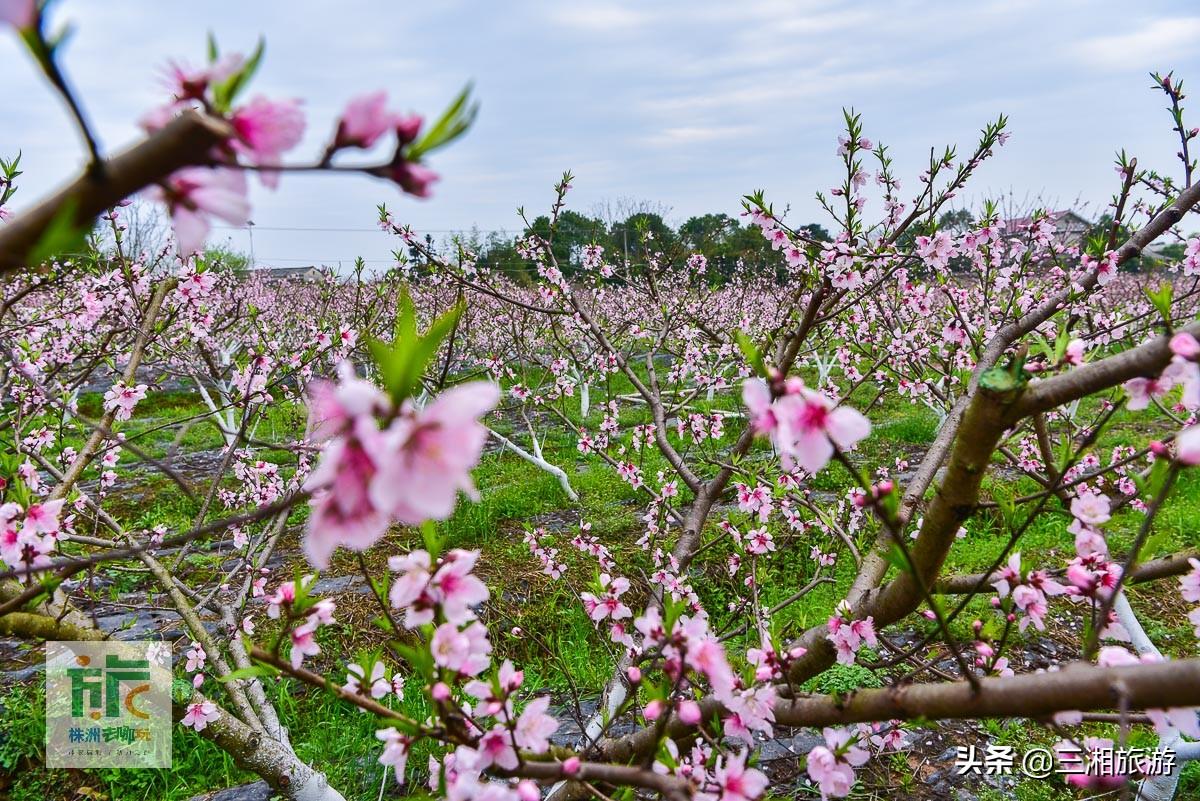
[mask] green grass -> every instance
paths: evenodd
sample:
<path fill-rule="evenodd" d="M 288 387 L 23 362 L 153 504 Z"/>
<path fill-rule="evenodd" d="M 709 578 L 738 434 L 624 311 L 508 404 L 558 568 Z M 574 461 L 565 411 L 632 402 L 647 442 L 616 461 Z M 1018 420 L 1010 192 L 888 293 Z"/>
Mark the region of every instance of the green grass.
<path fill-rule="evenodd" d="M 5 796 L 13 801 L 37 801 L 71 796 L 65 791 L 88 787 L 113 801 L 124 799 L 152 799 L 164 801 L 183 801 L 203 792 L 254 781 L 259 777 L 238 768 L 227 753 L 189 729 L 177 725 L 173 731 L 172 767 L 164 770 L 128 770 L 50 771 L 43 768 L 45 722 L 42 689 L 39 685 L 31 691 L 12 689 L 0 697 L 0 769 L 14 779 Z M 374 718 L 315 690 L 291 686 L 284 692 L 277 689 L 270 694 L 285 726 L 289 728 L 298 757 L 325 770 L 332 785 L 339 788 L 347 798 L 376 799 L 385 768 L 377 763 L 378 747 L 374 732 L 377 727 Z M 419 700 L 405 700 L 399 708 L 420 719 L 430 712 Z M 389 797 L 395 797 L 393 780 L 388 776 Z M 423 764 L 427 754 L 413 753 Z"/>
<path fill-rule="evenodd" d="M 630 576 L 653 569 L 648 556 L 634 544 L 641 535 L 644 500 L 596 457 L 580 457 L 573 437 L 559 432 L 546 437 L 545 457 L 566 469 L 581 501 L 571 504 L 555 479 L 509 453 L 487 455 L 473 473 L 482 501 L 460 503 L 454 515 L 437 527 L 447 547 L 478 548 L 486 552 L 479 568 L 493 593 L 482 614 L 492 633 L 496 659 L 511 658 L 525 670 L 527 688 L 596 692 L 609 677 L 615 657 L 580 606 L 578 596 L 596 571 L 595 561 L 569 545 L 580 519 L 588 521 Z M 41 701 L 36 695 L 11 691 L 0 698 L 0 768 L 16 781 L 6 790 L 15 801 L 63 798 L 63 786 L 94 788 L 113 801 L 156 798 L 180 801 L 200 792 L 252 780 L 216 747 L 183 727 L 176 727 L 175 764 L 171 771 L 101 771 L 72 773 L 68 781 L 38 768 L 41 752 Z M 373 718 L 293 683 L 272 694 L 301 758 L 318 764 L 348 799 L 375 799 L 383 776 Z M 158 459 L 174 449 L 184 453 L 221 447 L 220 435 L 211 423 L 198 418 L 182 432 L 169 421 L 202 416 L 207 410 L 194 393 L 152 391 L 122 428 L 129 440 Z M 892 397 L 872 409 L 873 432 L 852 456 L 862 473 L 894 468 L 898 456 L 915 464 L 939 427 L 937 416 L 923 406 Z M 198 504 L 182 495 L 170 480 L 149 471 L 143 484 L 107 503 L 131 531 L 163 524 L 173 529 L 187 528 L 198 513 Z M 693 563 L 692 581 L 719 629 L 732 619 L 727 606 L 745 597 L 744 573 L 730 578 L 725 568 L 732 545 L 720 540 Z M 795 534 L 781 551 L 758 567 L 761 601 L 766 607 L 778 602 L 814 574 L 808 546 L 827 539 L 822 533 Z M 949 575 L 987 569 L 1004 549 L 1009 527 L 996 511 L 983 510 L 966 522 L 968 535 L 951 548 L 945 570 Z M 848 554 L 842 554 L 829 582 L 775 616 L 773 623 L 783 639 L 824 621 L 852 582 L 856 567 Z M 1200 533 L 1192 523 L 1200 501 L 1200 470 L 1184 473 L 1157 521 L 1157 553 L 1200 544 Z M 1042 563 L 1059 563 L 1074 554 L 1068 516 L 1055 500 L 1025 532 L 1017 548 Z M 525 527 L 545 523 L 569 572 L 560 582 L 543 575 L 521 538 Z M 809 691 L 841 694 L 882 684 L 878 675 L 862 667 L 838 665 L 807 683 Z M 302 429 L 304 409 L 295 403 L 271 405 L 255 436 L 269 442 L 286 441 Z M 321 630 L 325 655 L 377 645 L 380 634 L 350 625 Z M 1144 423 L 1122 411 L 1095 449 L 1103 459 L 1114 446 L 1145 441 Z M 1189 629 L 1150 617 L 1145 622 L 1151 635 L 1170 652 L 1195 650 Z M 1114 551 L 1121 553 L 1131 544 L 1142 514 L 1125 509 L 1107 527 Z M 1035 482 L 990 474 L 983 484 L 984 498 L 1036 492 Z M 854 483 L 843 468 L 831 464 L 810 485 L 840 500 Z M 1059 784 L 1027 782 L 1016 789 L 1018 801 L 1056 801 L 1068 797 Z M 398 531 L 368 556 L 380 576 L 384 554 L 419 545 L 414 531 Z M 1031 726 L 984 721 L 981 725 L 996 741 L 1023 745 Z M 956 636 L 970 637 L 970 620 L 995 616 L 985 598 L 976 598 L 951 626 Z M 640 465 L 649 479 L 667 464 L 653 447 L 625 455 Z M 1200 796 L 1200 764 L 1186 769 L 1180 797 Z M 220 564 L 220 557 L 194 554 L 187 563 L 203 577 Z M 701 410 L 738 408 L 736 397 L 724 396 L 711 403 L 699 397 L 691 404 Z M 585 424 L 594 431 L 601 418 L 603 387 L 594 387 L 593 410 Z M 99 416 L 101 397 L 92 394 L 79 399 L 82 413 Z M 135 574 L 99 569 L 125 590 L 133 585 Z M 357 561 L 340 552 L 331 573 L 357 571 Z M 622 423 L 643 422 L 643 407 L 621 406 Z M 294 533 L 287 534 L 284 550 L 289 564 L 300 564 Z M 731 641 L 731 653 L 740 653 L 758 637 L 747 632 Z M 579 420 L 578 397 L 559 402 L 568 418 Z M 734 440 L 744 421 L 727 420 L 725 445 Z M 413 693 L 404 708 L 417 717 L 426 715 Z M 283 451 L 267 453 L 288 470 L 293 457 Z M 614 392 L 629 392 L 628 381 L 618 375 L 610 381 Z M 730 517 L 743 531 L 754 523 L 735 511 Z M 875 533 L 869 528 L 859 533 L 859 547 L 868 547 Z M 409 763 L 422 770 L 426 755 L 418 751 Z M 336 663 L 322 655 L 313 664 L 326 669 Z M 626 600 L 635 608 L 645 600 L 635 593 Z M 911 626 L 927 630 L 932 625 L 918 618 Z M 306 513 L 300 508 L 291 519 L 296 526 Z M 384 784 L 391 798 L 397 793 L 390 779 Z M 270 626 L 264 623 L 259 636 L 269 636 Z"/>
<path fill-rule="evenodd" d="M 845 665 L 841 664 L 836 664 L 820 675 L 812 679 L 803 686 L 806 691 L 827 694 L 837 694 L 844 695 L 859 689 L 877 688 L 882 686 L 882 681 L 873 671 L 856 664 Z"/>

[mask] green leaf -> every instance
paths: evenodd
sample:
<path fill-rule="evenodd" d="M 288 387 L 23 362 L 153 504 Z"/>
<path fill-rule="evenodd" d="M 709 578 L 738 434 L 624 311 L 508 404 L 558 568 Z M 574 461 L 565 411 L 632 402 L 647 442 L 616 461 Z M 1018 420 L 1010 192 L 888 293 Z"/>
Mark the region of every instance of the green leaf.
<path fill-rule="evenodd" d="M 671 631 L 686 607 L 682 600 L 676 600 L 668 594 L 662 599 L 663 611 L 663 627 L 665 631 Z"/>
<path fill-rule="evenodd" d="M 1171 463 L 1169 459 L 1157 459 L 1154 463 L 1148 476 L 1145 482 L 1145 493 L 1148 498 L 1156 497 L 1161 492 L 1165 482 L 1167 480 L 1171 470 Z"/>
<path fill-rule="evenodd" d="M 1057 456 L 1057 471 L 1061 474 L 1065 472 L 1071 464 L 1074 458 L 1074 443 L 1070 437 L 1065 437 L 1058 443 Z"/>
<path fill-rule="evenodd" d="M 413 346 L 409 362 L 409 373 L 406 377 L 410 387 L 414 390 L 419 386 L 421 376 L 429 363 L 433 360 L 441 344 L 454 329 L 464 309 L 464 305 L 460 303 L 435 320 L 430 326 L 424 337 L 418 338 Z"/>
<path fill-rule="evenodd" d="M 1171 550 L 1171 534 L 1167 531 L 1158 531 L 1147 538 L 1135 560 L 1139 563 L 1156 555 Z"/>
<path fill-rule="evenodd" d="M 1064 357 L 1068 345 L 1070 341 L 1070 332 L 1064 327 L 1060 329 L 1055 343 L 1053 355 L 1053 363 L 1060 363 Z"/>
<path fill-rule="evenodd" d="M 757 347 L 746 332 L 739 329 L 734 334 L 737 345 L 749 364 L 754 367 L 756 374 L 765 377 L 767 373 L 765 363 Z"/>
<path fill-rule="evenodd" d="M 38 266 L 58 255 L 77 251 L 82 247 L 91 228 L 91 224 L 81 225 L 75 222 L 78 201 L 73 198 L 63 203 L 27 256 L 26 261 L 28 265 Z"/>
<path fill-rule="evenodd" d="M 885 555 L 886 561 L 903 573 L 911 573 L 911 568 L 909 562 L 899 544 L 893 542 L 891 546 Z"/>
<path fill-rule="evenodd" d="M 213 86 L 214 108 L 223 114 L 229 112 L 239 93 L 244 89 L 259 67 L 265 50 L 265 39 L 260 37 L 255 50 L 245 62 L 242 67 L 224 81 Z"/>
<path fill-rule="evenodd" d="M 402 354 L 398 354 L 394 348 L 379 340 L 369 339 L 367 343 L 369 351 L 380 373 L 384 386 L 388 391 L 393 400 L 401 399 L 405 396 L 400 393 L 405 367 L 401 362 Z"/>
<path fill-rule="evenodd" d="M 306 583 L 299 567 L 294 571 L 295 596 L 291 608 L 294 615 L 300 616 L 316 604 L 317 600 L 311 596 L 311 589 L 316 583 L 319 578 L 319 573 L 314 573 L 312 581 Z"/>
<path fill-rule="evenodd" d="M 41 586 L 46 593 L 52 595 L 61 585 L 64 580 L 63 578 L 56 574 L 47 575 L 47 576 L 40 581 Z"/>
<path fill-rule="evenodd" d="M 385 721 L 385 725 L 394 727 L 402 733 L 412 737 L 420 734 L 420 729 L 418 725 L 410 721 L 397 718 L 388 717 Z"/>
<path fill-rule="evenodd" d="M 668 768 L 668 770 L 673 770 L 679 765 L 666 745 L 665 739 L 660 743 L 657 761 Z"/>
<path fill-rule="evenodd" d="M 479 108 L 478 103 L 469 103 L 472 86 L 468 84 L 439 118 L 427 131 L 408 147 L 404 157 L 409 161 L 417 161 L 423 156 L 452 142 L 468 130 L 473 123 Z"/>
<path fill-rule="evenodd" d="M 401 643 L 396 643 L 394 647 L 397 653 L 407 661 L 417 673 L 421 675 L 426 681 L 432 683 L 435 676 L 434 666 L 432 656 L 426 647 Z"/>
<path fill-rule="evenodd" d="M 1157 289 L 1152 290 L 1148 287 L 1143 288 L 1145 293 L 1166 324 L 1170 325 L 1171 319 L 1171 310 L 1173 290 L 1173 285 L 1169 282 L 1163 282 Z"/>
<path fill-rule="evenodd" d="M 401 292 L 398 302 L 398 307 L 394 335 L 397 341 L 417 337 L 415 308 L 410 294 L 405 287 Z"/>
<path fill-rule="evenodd" d="M 463 310 L 461 303 L 434 321 L 423 336 L 418 334 L 415 310 L 410 296 L 406 290 L 401 293 L 396 320 L 394 341 L 390 344 L 377 340 L 368 340 L 368 348 L 378 368 L 385 387 L 394 403 L 398 405 L 418 391 L 421 385 L 421 378 L 427 366 L 436 354 L 441 343 L 454 328 Z"/>
<path fill-rule="evenodd" d="M 237 669 L 222 677 L 217 677 L 221 683 L 227 683 L 244 679 L 267 677 L 271 677 L 279 675 L 279 670 L 270 665 L 263 664 L 259 664 Z"/>
<path fill-rule="evenodd" d="M 436 560 L 440 553 L 442 546 L 442 541 L 437 531 L 436 525 L 431 521 L 426 520 L 421 524 L 421 532 L 426 551 L 429 553 L 431 560 Z"/>

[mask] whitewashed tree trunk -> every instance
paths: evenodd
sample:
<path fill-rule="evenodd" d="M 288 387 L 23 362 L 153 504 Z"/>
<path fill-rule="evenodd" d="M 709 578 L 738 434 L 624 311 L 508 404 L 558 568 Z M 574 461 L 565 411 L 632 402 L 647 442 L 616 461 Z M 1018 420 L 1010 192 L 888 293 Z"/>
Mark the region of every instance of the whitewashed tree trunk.
<path fill-rule="evenodd" d="M 1171 801 L 1175 796 L 1183 766 L 1187 761 L 1200 757 L 1200 743 L 1187 743 L 1175 732 L 1161 738 L 1157 746 L 1160 751 L 1172 750 L 1176 755 L 1173 771 L 1164 775 L 1147 777 L 1138 787 L 1138 801 Z M 1119 621 L 1129 634 L 1134 649 L 1141 655 L 1149 654 L 1161 657 L 1160 653 L 1141 625 L 1124 592 L 1120 592 L 1113 607 Z"/>
<path fill-rule="evenodd" d="M 205 405 L 208 409 L 220 432 L 226 448 L 233 447 L 237 441 L 238 427 L 235 415 L 236 408 L 230 402 L 230 394 L 223 380 L 214 384 L 216 399 L 196 374 L 192 373 L 192 378 Z"/>
<path fill-rule="evenodd" d="M 545 460 L 542 454 L 540 445 L 535 435 L 532 441 L 533 452 L 527 451 L 506 437 L 489 428 L 489 434 L 505 448 L 509 449 L 516 455 L 558 479 L 560 485 L 564 492 L 572 502 L 578 502 L 579 498 L 577 493 L 572 487 L 566 472 L 559 467 Z"/>
<path fill-rule="evenodd" d="M 277 793 L 289 801 L 346 801 L 341 793 L 330 785 L 325 775 L 300 760 L 290 745 L 252 728 L 218 706 L 218 719 L 209 722 L 200 735 L 216 744 L 233 758 L 238 765 L 258 775 Z M 207 699 L 194 691 L 190 697 L 176 698 L 180 708 L 178 713 L 181 717 L 187 703 L 200 703 Z"/>

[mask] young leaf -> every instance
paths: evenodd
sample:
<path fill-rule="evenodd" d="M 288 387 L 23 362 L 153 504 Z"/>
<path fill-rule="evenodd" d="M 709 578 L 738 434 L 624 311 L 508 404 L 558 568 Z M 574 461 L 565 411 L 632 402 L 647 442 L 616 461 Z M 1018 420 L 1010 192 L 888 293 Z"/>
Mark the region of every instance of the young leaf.
<path fill-rule="evenodd" d="M 260 37 L 255 50 L 245 62 L 242 67 L 224 81 L 213 86 L 214 108 L 221 113 L 228 113 L 237 97 L 249 82 L 259 67 L 265 50 L 265 39 Z"/>
<path fill-rule="evenodd" d="M 416 141 L 409 146 L 404 156 L 407 161 L 417 161 L 423 156 L 450 143 L 466 132 L 473 123 L 479 108 L 477 103 L 468 103 L 472 87 L 469 83 L 459 94 L 436 122 Z"/>
<path fill-rule="evenodd" d="M 75 213 L 79 203 L 72 198 L 61 206 L 27 256 L 25 261 L 32 266 L 41 265 L 56 256 L 77 251 L 82 247 L 91 227 L 90 223 L 82 225 L 75 223 Z"/>
<path fill-rule="evenodd" d="M 421 526 L 421 532 L 426 551 L 429 553 L 431 560 L 436 560 L 441 551 L 442 543 L 435 524 L 431 521 L 425 521 Z"/>
<path fill-rule="evenodd" d="M 1166 324 L 1170 325 L 1171 319 L 1171 309 L 1173 290 L 1173 285 L 1169 282 L 1164 282 L 1157 289 L 1153 290 L 1148 287 L 1144 288 L 1145 293 Z"/>
<path fill-rule="evenodd" d="M 739 329 L 735 333 L 736 342 L 740 350 L 747 361 L 754 367 L 756 374 L 763 376 L 767 374 L 765 363 L 757 347 L 748 335 L 743 331 Z"/>
<path fill-rule="evenodd" d="M 436 354 L 442 342 L 453 330 L 464 309 L 464 305 L 460 303 L 433 322 L 424 336 L 417 339 L 413 346 L 408 365 L 407 383 L 414 391 L 420 384 L 421 376 Z"/>
<path fill-rule="evenodd" d="M 908 573 L 912 571 L 909 562 L 900 546 L 893 542 L 891 547 L 885 555 L 886 561 L 903 573 Z"/>
<path fill-rule="evenodd" d="M 279 671 L 271 665 L 259 664 L 237 669 L 222 677 L 217 677 L 221 683 L 226 683 L 245 679 L 263 677 L 270 677 L 278 675 Z"/>

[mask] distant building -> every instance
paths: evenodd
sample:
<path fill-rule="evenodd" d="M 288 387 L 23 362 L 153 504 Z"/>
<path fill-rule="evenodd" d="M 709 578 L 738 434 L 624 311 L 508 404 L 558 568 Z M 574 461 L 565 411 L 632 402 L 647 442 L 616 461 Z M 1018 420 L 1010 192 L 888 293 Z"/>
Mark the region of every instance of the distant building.
<path fill-rule="evenodd" d="M 303 267 L 265 267 L 249 270 L 248 276 L 271 282 L 292 280 L 305 281 L 320 281 L 324 274 L 321 268 L 312 265 Z"/>
<path fill-rule="evenodd" d="M 1088 234 L 1095 225 L 1071 210 L 1048 211 L 1045 216 L 1053 223 L 1056 236 L 1060 241 L 1067 245 L 1083 245 Z M 1018 234 L 1029 228 L 1033 221 L 1033 217 L 1023 217 L 1005 221 L 1006 232 L 1010 234 Z"/>

